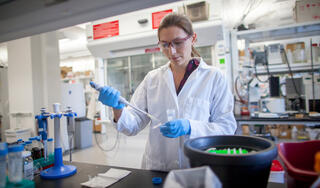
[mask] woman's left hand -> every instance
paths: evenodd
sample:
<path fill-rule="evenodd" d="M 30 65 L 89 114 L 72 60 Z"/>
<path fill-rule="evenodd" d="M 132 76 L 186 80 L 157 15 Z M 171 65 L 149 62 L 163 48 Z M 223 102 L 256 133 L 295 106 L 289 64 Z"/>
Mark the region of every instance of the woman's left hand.
<path fill-rule="evenodd" d="M 191 131 L 190 123 L 189 120 L 185 119 L 180 119 L 176 120 L 170 121 L 161 126 L 160 125 L 160 130 L 164 137 L 165 136 L 170 138 L 174 138 L 185 135 L 189 135 Z"/>

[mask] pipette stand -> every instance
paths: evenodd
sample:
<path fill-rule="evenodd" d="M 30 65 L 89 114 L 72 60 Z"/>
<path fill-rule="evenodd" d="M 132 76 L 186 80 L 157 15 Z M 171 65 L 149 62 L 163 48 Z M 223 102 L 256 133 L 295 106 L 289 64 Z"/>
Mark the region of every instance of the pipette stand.
<path fill-rule="evenodd" d="M 41 137 L 41 140 L 44 146 L 44 158 L 46 161 L 47 157 L 47 143 L 48 125 L 47 118 L 50 117 L 50 113 L 46 112 L 46 110 L 45 108 L 41 108 L 40 112 L 42 113 L 40 115 L 35 115 L 35 119 L 37 119 L 38 123 L 38 133 Z"/>
<path fill-rule="evenodd" d="M 75 126 L 74 117 L 78 116 L 77 115 L 77 113 L 73 112 L 70 106 L 68 106 L 66 112 L 65 111 L 64 116 L 66 116 L 67 120 L 67 129 L 69 141 L 69 161 L 72 162 L 72 140 L 74 136 L 75 132 Z"/>
<path fill-rule="evenodd" d="M 40 176 L 45 179 L 59 179 L 63 178 L 68 177 L 76 173 L 77 169 L 75 166 L 71 165 L 64 165 L 62 159 L 63 161 L 62 150 L 60 140 L 60 120 L 62 116 L 62 113 L 60 113 L 60 105 L 59 103 L 55 103 L 54 105 L 53 103 L 54 114 L 51 114 L 50 118 L 55 120 L 54 121 L 54 141 L 55 147 L 54 160 L 55 158 L 54 166 L 48 169 L 41 171 Z"/>

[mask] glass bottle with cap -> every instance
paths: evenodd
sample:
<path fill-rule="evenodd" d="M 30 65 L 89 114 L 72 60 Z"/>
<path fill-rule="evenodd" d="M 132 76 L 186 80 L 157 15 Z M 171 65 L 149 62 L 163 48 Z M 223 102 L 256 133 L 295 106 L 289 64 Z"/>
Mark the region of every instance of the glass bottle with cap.
<path fill-rule="evenodd" d="M 31 143 L 32 148 L 31 151 L 33 160 L 35 160 L 41 158 L 41 152 L 38 144 L 37 137 L 38 136 L 29 138 L 30 141 L 32 141 L 32 145 Z"/>
<path fill-rule="evenodd" d="M 6 187 L 6 175 L 7 167 L 6 169 L 7 155 L 8 151 L 7 144 L 3 142 L 1 142 L 0 145 L 0 188 L 2 188 Z"/>
<path fill-rule="evenodd" d="M 33 169 L 34 171 L 33 166 L 33 160 L 31 154 L 31 152 L 29 151 L 23 151 L 22 155 L 23 159 L 23 175 L 24 179 L 33 180 L 34 176 Z"/>
<path fill-rule="evenodd" d="M 8 177 L 10 182 L 14 183 L 18 183 L 22 181 L 22 177 L 23 171 L 22 173 L 23 167 L 23 165 L 22 152 L 24 148 L 23 147 L 21 144 L 17 144 L 15 145 L 10 145 L 8 148 L 9 153 L 8 156 L 9 157 L 8 162 Z"/>

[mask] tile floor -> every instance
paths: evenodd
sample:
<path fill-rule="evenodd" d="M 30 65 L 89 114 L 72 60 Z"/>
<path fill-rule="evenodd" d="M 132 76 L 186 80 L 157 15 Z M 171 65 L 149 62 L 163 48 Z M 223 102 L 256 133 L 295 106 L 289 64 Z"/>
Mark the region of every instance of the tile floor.
<path fill-rule="evenodd" d="M 111 125 L 107 125 L 106 130 L 106 134 L 93 134 L 92 142 L 93 146 L 91 147 L 79 150 L 74 150 L 72 153 L 72 160 L 78 162 L 115 166 L 141 169 L 141 163 L 147 138 L 148 132 L 149 132 L 148 127 L 141 131 L 138 135 L 134 136 L 127 136 L 119 132 L 119 137 L 117 146 L 111 151 L 104 152 L 98 147 L 96 143 L 95 136 L 97 136 L 97 140 L 101 143 L 100 146 L 106 149 L 110 149 L 114 144 L 116 140 L 117 135 L 117 131 Z M 67 154 L 62 158 L 65 160 L 69 160 L 69 155 Z"/>

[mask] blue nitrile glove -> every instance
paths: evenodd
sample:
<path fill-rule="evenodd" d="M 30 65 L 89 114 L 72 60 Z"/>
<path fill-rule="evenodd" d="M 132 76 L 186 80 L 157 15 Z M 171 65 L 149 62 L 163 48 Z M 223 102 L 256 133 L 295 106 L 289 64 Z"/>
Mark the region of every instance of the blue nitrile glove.
<path fill-rule="evenodd" d="M 119 102 L 119 100 L 120 92 L 113 88 L 108 86 L 104 86 L 100 91 L 99 97 L 98 100 L 104 104 L 108 106 L 112 107 L 116 109 L 120 109 L 124 108 L 124 104 Z"/>
<path fill-rule="evenodd" d="M 161 126 L 160 125 L 160 130 L 164 137 L 165 136 L 171 138 L 175 138 L 184 135 L 189 135 L 191 131 L 191 129 L 189 120 L 185 119 L 180 119 L 176 120 L 170 121 Z"/>

